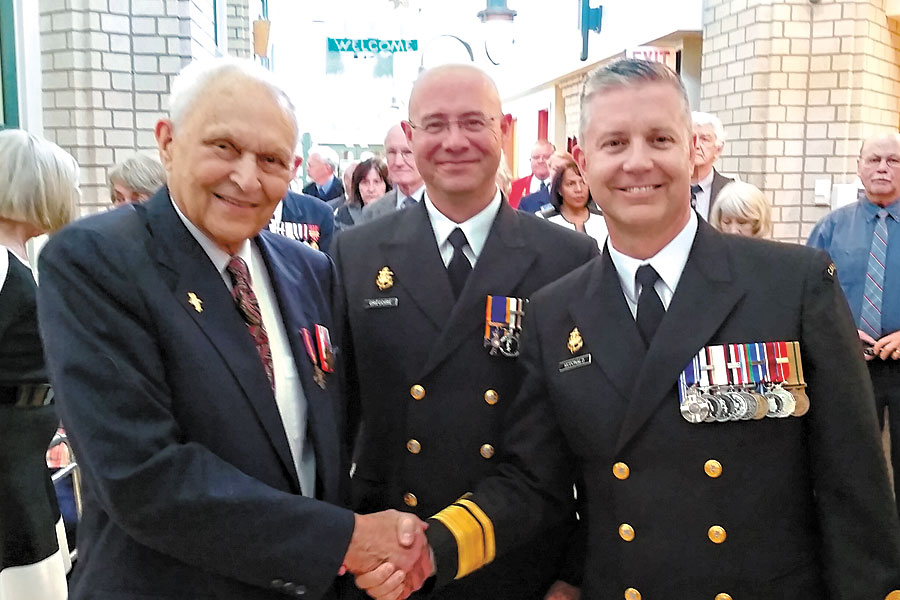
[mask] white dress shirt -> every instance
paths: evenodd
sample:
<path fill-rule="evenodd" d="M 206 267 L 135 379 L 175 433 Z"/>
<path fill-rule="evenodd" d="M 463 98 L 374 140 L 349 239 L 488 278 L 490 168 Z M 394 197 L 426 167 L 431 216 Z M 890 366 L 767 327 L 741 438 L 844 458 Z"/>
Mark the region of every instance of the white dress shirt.
<path fill-rule="evenodd" d="M 710 208 L 711 190 L 713 180 L 715 171 L 711 169 L 707 177 L 697 182 L 697 185 L 700 185 L 701 189 L 696 195 L 695 210 L 706 220 L 708 220 Z"/>
<path fill-rule="evenodd" d="M 541 190 L 541 183 L 546 184 L 548 190 L 551 184 L 551 179 L 548 175 L 548 179 L 542 180 L 533 175 L 531 177 L 530 184 L 529 193 L 535 193 Z"/>
<path fill-rule="evenodd" d="M 415 202 L 419 202 L 422 199 L 425 187 L 423 183 L 423 185 L 416 189 L 413 193 L 408 196 L 402 192 L 399 188 L 395 188 L 397 193 L 396 196 L 396 207 L 398 210 L 404 208 L 404 200 L 408 197 L 412 198 Z"/>
<path fill-rule="evenodd" d="M 449 265 L 453 255 L 453 247 L 448 239 L 451 233 L 458 227 L 462 230 L 467 239 L 468 243 L 463 249 L 463 253 L 473 268 L 485 244 L 494 220 L 500 208 L 502 197 L 498 188 L 493 199 L 484 209 L 466 221 L 459 223 L 455 223 L 440 212 L 432 203 L 426 192 L 424 196 L 425 205 L 437 244 L 445 267 Z"/>
<path fill-rule="evenodd" d="M 236 255 L 243 259 L 248 267 L 252 287 L 258 302 L 264 327 L 268 336 L 273 366 L 276 404 L 280 414 L 293 460 L 304 496 L 314 497 L 316 476 L 315 456 L 311 440 L 307 439 L 307 402 L 273 287 L 260 250 L 249 240 L 245 240 Z M 226 269 L 231 257 L 185 217 L 173 200 L 176 212 L 188 230 L 201 246 L 219 273 L 229 292 L 233 289 L 231 277 Z"/>
<path fill-rule="evenodd" d="M 690 211 L 689 221 L 681 231 L 664 247 L 655 255 L 646 260 L 641 260 L 625 255 L 614 248 L 612 240 L 608 240 L 608 251 L 617 271 L 623 292 L 633 317 L 636 318 L 638 300 L 642 291 L 636 280 L 636 274 L 639 267 L 648 263 L 655 269 L 659 276 L 654 288 L 666 310 L 667 310 L 674 294 L 686 263 L 698 228 L 698 218 L 694 211 Z"/>
<path fill-rule="evenodd" d="M 584 233 L 596 240 L 598 248 L 602 249 L 605 242 L 608 236 L 608 230 L 605 219 L 602 215 L 590 213 L 588 218 L 584 223 Z M 544 217 L 539 211 L 538 215 L 555 224 L 577 231 L 575 224 L 568 221 L 560 214 Z"/>

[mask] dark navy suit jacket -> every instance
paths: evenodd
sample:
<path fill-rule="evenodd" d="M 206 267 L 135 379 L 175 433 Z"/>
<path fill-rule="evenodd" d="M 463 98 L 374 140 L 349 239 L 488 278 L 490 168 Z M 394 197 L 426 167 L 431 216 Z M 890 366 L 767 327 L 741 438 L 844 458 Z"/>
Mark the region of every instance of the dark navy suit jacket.
<path fill-rule="evenodd" d="M 531 213 L 537 213 L 545 205 L 550 203 L 550 195 L 549 188 L 548 188 L 528 195 L 522 198 L 517 209 L 519 210 Z"/>
<path fill-rule="evenodd" d="M 282 221 L 295 223 L 315 225 L 319 227 L 320 237 L 318 243 L 318 249 L 328 254 L 334 230 L 334 217 L 333 210 L 323 201 L 314 196 L 288 191 L 282 201 Z"/>
<path fill-rule="evenodd" d="M 59 410 L 73 443 L 84 481 L 84 505 L 78 540 L 79 554 L 71 586 L 72 599 L 192 598 L 263 599 L 304 593 L 307 598 L 328 597 L 353 531 L 353 513 L 339 506 L 345 483 L 339 443 L 336 378 L 323 389 L 317 386 L 298 330 L 319 324 L 331 328 L 332 265 L 326 255 L 264 230 L 254 240 L 264 257 L 308 405 L 308 424 L 317 462 L 317 499 L 302 496 L 282 421 L 254 343 L 219 272 L 177 216 L 165 187 L 146 203 L 79 220 L 54 236 L 40 256 L 39 315 Z"/>

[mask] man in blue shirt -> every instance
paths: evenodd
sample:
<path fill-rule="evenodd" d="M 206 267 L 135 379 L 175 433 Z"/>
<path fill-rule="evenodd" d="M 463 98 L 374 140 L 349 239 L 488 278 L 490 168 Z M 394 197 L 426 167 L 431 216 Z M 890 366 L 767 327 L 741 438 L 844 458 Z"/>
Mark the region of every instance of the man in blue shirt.
<path fill-rule="evenodd" d="M 813 229 L 807 244 L 828 251 L 834 262 L 844 292 L 858 328 L 874 389 L 879 420 L 883 428 L 884 407 L 889 406 L 891 454 L 895 474 L 900 473 L 900 359 L 900 201 L 900 133 L 890 133 L 872 136 L 863 142 L 858 160 L 858 174 L 866 193 L 855 203 L 830 212 Z M 900 478 L 895 476 L 895 495 L 900 498 Z"/>

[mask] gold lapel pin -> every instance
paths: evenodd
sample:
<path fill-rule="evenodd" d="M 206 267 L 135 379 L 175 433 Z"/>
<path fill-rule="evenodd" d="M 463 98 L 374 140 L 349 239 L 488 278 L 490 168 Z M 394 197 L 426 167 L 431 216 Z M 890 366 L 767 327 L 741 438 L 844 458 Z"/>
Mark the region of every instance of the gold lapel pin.
<path fill-rule="evenodd" d="M 579 331 L 577 327 L 570 332 L 567 345 L 568 350 L 573 354 L 577 352 L 582 348 L 583 344 L 583 340 Z"/>
<path fill-rule="evenodd" d="M 188 303 L 199 313 L 203 312 L 202 304 L 202 300 L 193 292 L 188 292 L 187 297 L 188 295 Z"/>
<path fill-rule="evenodd" d="M 392 287 L 394 282 L 393 277 L 393 273 L 389 267 L 385 266 L 378 271 L 375 282 L 380 291 L 384 291 Z"/>

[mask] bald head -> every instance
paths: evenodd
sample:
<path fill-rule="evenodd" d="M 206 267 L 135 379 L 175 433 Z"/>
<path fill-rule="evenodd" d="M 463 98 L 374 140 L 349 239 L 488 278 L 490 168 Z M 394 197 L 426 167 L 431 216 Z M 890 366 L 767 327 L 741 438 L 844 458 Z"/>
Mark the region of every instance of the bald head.
<path fill-rule="evenodd" d="M 431 69 L 423 73 L 414 85 L 409 102 L 409 120 L 402 126 L 425 184 L 429 199 L 446 217 L 461 223 L 486 207 L 495 196 L 497 189 L 495 179 L 504 138 L 509 128 L 510 117 L 502 114 L 499 94 L 495 84 L 486 73 L 470 65 L 447 65 Z"/>
<path fill-rule="evenodd" d="M 486 101 L 496 104 L 496 111 L 500 111 L 500 97 L 495 83 L 484 71 L 471 65 L 457 64 L 449 64 L 432 68 L 422 73 L 413 85 L 409 102 L 409 114 L 411 121 L 415 113 L 421 92 L 434 82 L 447 78 L 463 78 L 479 89 L 479 95 Z"/>
<path fill-rule="evenodd" d="M 893 203 L 900 197 L 900 135 L 896 131 L 876 134 L 865 139 L 862 143 L 858 160 L 858 175 L 865 189 L 868 200 L 873 203 L 883 207 Z"/>

